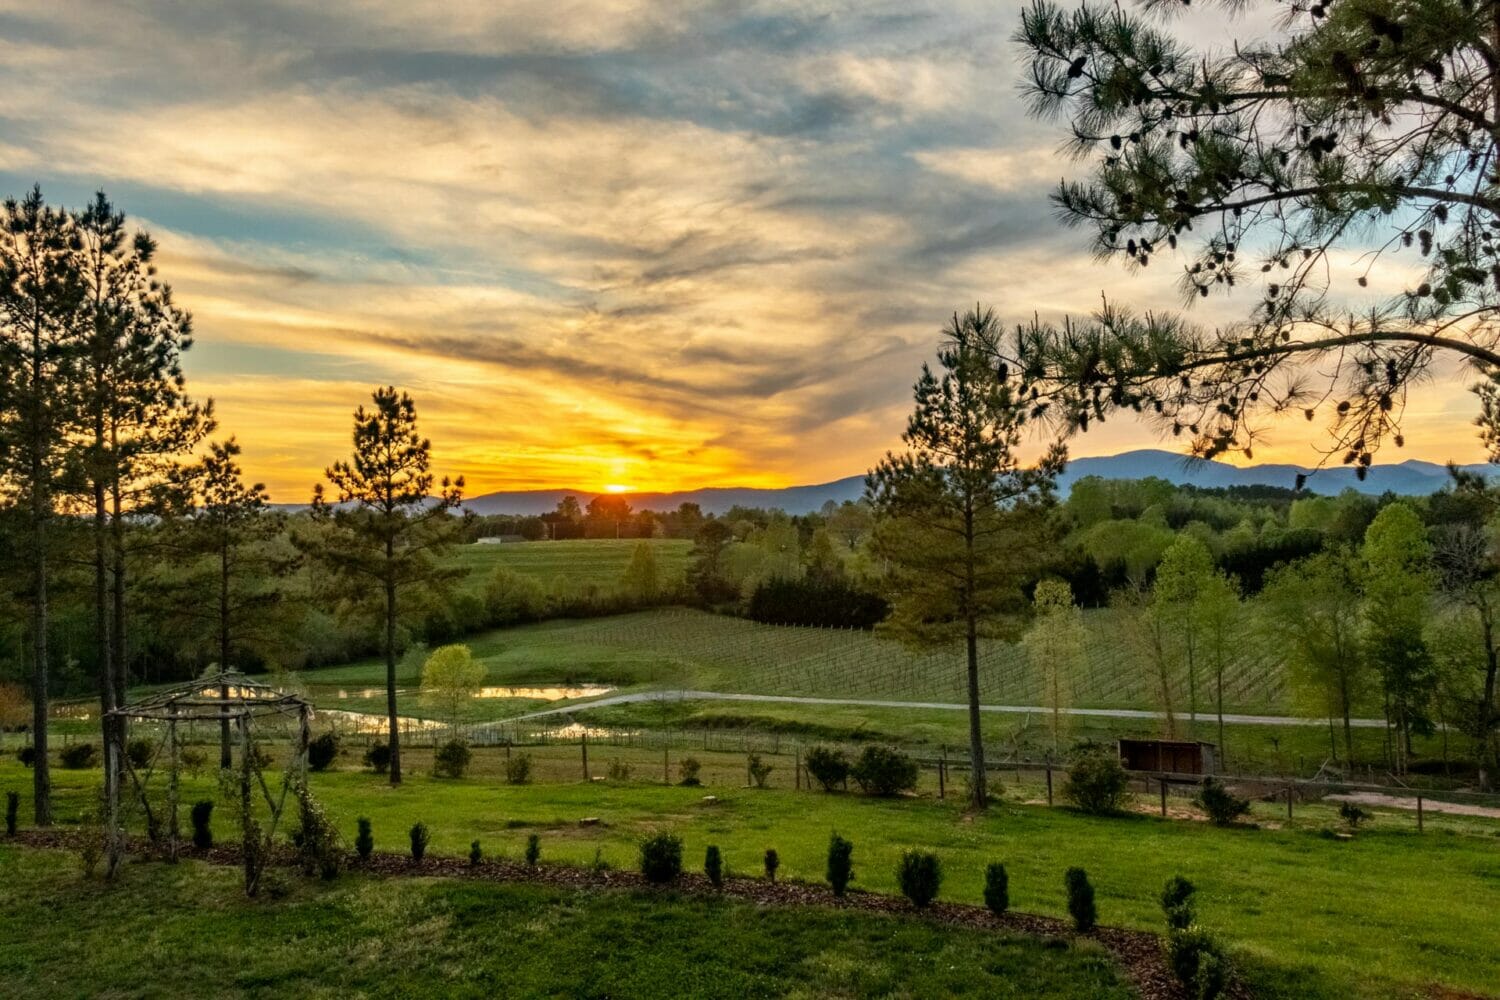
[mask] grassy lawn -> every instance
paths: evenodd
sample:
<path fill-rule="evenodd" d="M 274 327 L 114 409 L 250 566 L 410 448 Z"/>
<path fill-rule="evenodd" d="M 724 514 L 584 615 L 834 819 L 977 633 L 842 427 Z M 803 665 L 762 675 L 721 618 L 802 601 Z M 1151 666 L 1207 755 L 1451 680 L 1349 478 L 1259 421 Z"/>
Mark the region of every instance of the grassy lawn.
<path fill-rule="evenodd" d="M 618 892 L 583 893 L 530 886 L 481 884 L 439 879 L 381 881 L 347 874 L 334 884 L 297 883 L 288 898 L 247 902 L 235 870 L 192 863 L 128 865 L 115 885 L 83 881 L 68 854 L 0 846 L 0 878 L 6 901 L 0 912 L 0 978 L 12 998 L 238 996 L 385 997 L 436 995 L 455 997 L 709 997 L 940 996 L 1129 998 L 1103 950 L 1088 943 L 1057 948 L 1032 939 L 932 926 L 920 921 L 819 909 L 779 909 L 697 898 Z"/>
<path fill-rule="evenodd" d="M 1494 996 L 1500 968 L 1500 838 L 1492 821 L 1434 822 L 1419 836 L 1409 817 L 1382 816 L 1350 842 L 1329 836 L 1333 811 L 1320 805 L 1301 808 L 1297 822 L 1280 829 L 1281 806 L 1256 803 L 1257 829 L 1217 829 L 1200 822 L 1150 817 L 1095 818 L 1017 801 L 1036 797 L 1036 788 L 1017 789 L 982 818 L 967 817 L 953 799 L 870 800 L 859 796 L 739 788 L 729 754 L 718 769 L 705 768 L 710 788 L 689 789 L 646 782 L 604 783 L 563 782 L 567 767 L 576 767 L 575 749 L 538 769 L 552 783 L 508 787 L 496 777 L 504 761 L 499 751 L 482 751 L 474 777 L 453 781 L 428 777 L 430 756 L 411 754 L 408 783 L 393 790 L 372 775 L 346 770 L 315 776 L 313 789 L 351 840 L 357 815 L 370 816 L 380 848 L 401 850 L 409 827 L 420 819 L 433 828 L 433 852 L 459 855 L 478 837 L 488 853 L 518 857 L 529 833 L 540 833 L 545 859 L 585 865 L 598 853 L 615 866 L 633 866 L 637 839 L 649 829 L 671 829 L 685 837 L 687 863 L 699 866 L 707 844 L 717 843 L 736 872 L 755 871 L 766 847 L 779 850 L 784 877 L 820 880 L 828 834 L 835 829 L 855 842 L 856 884 L 882 893 L 895 891 L 893 869 L 902 848 L 918 846 L 939 852 L 945 867 L 944 899 L 979 902 L 984 864 L 1001 859 L 1010 869 L 1013 906 L 1023 911 L 1063 916 L 1062 872 L 1072 864 L 1086 867 L 1097 888 L 1102 922 L 1146 929 L 1160 928 L 1157 894 L 1167 876 L 1180 872 L 1199 885 L 1201 920 L 1223 936 L 1265 995 L 1293 997 L 1418 997 L 1434 985 Z M 75 817 L 89 800 L 99 773 L 56 771 L 61 814 Z M 29 775 L 10 757 L 0 759 L 0 788 L 24 789 Z M 638 778 L 659 777 L 659 757 L 635 757 Z M 206 777 L 189 782 L 188 798 L 215 794 Z M 595 768 L 625 751 L 598 747 Z"/>
<path fill-rule="evenodd" d="M 480 591 L 495 568 L 503 566 L 538 579 L 546 586 L 561 578 L 574 588 L 593 586 L 611 588 L 619 584 L 640 539 L 589 539 L 464 545 L 446 559 L 449 564 L 462 567 L 467 573 L 464 586 Z M 656 556 L 659 577 L 664 586 L 674 586 L 682 582 L 692 542 L 684 539 L 644 539 Z"/>

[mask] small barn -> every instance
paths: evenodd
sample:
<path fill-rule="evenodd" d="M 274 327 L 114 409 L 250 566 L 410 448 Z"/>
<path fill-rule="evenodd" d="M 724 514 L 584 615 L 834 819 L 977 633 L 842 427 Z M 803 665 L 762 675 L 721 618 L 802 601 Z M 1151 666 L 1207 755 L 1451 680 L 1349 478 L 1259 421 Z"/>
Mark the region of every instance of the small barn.
<path fill-rule="evenodd" d="M 1147 739 L 1119 739 L 1117 745 L 1121 762 L 1127 770 L 1179 774 L 1211 774 L 1216 772 L 1215 745 L 1208 742 Z"/>

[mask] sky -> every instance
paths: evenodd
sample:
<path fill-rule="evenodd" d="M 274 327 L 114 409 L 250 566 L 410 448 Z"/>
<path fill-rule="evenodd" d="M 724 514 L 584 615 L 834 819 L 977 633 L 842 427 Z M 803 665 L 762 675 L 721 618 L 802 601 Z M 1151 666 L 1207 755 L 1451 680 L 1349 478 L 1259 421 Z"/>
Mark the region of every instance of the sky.
<path fill-rule="evenodd" d="M 413 394 L 440 473 L 465 474 L 471 496 L 496 489 L 793 485 L 861 474 L 900 439 L 913 381 L 951 313 L 982 302 L 1012 321 L 1087 313 L 1105 297 L 1138 308 L 1179 306 L 1168 267 L 1134 274 L 1090 256 L 1086 233 L 1060 226 L 1046 197 L 1059 180 L 1085 169 L 1059 154 L 1063 126 L 1026 117 L 1014 0 L 701 0 L 514 0 L 426 5 L 408 0 L 320 0 L 315 4 L 197 0 L 0 0 L 0 192 L 17 195 L 38 182 L 50 201 L 79 206 L 99 187 L 161 242 L 160 271 L 195 318 L 196 343 L 185 362 L 192 393 L 215 399 L 222 436 L 237 435 L 247 471 L 286 503 L 305 499 L 325 466 L 349 452 L 350 415 L 377 384 L 397 384 Z M 1460 379 L 1442 378 L 1412 396 L 1405 458 L 1482 460 L 1470 423 L 1475 408 Z M 1077 456 L 1164 445 L 1154 428 L 1119 420 L 1074 441 Z M 1277 430 L 1255 459 L 1315 463 L 1317 429 L 1301 422 Z M 1248 296 L 1194 308 L 1206 324 L 1249 310 Z M 1223 44 L 1222 24 L 1188 21 L 1182 31 Z"/>

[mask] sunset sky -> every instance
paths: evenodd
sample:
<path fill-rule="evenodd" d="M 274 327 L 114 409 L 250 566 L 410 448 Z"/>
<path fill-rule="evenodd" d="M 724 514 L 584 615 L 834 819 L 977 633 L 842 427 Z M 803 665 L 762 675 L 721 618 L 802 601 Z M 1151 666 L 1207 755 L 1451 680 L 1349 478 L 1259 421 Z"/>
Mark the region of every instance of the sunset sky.
<path fill-rule="evenodd" d="M 1014 320 L 1089 311 L 1103 295 L 1141 308 L 1177 305 L 1170 265 L 1136 275 L 1090 258 L 1084 233 L 1059 226 L 1045 194 L 1078 166 L 1057 155 L 1061 126 L 1027 120 L 1018 92 L 1017 3 L 926 0 L 782 3 L 673 0 L 515 0 L 442 5 L 440 13 L 405 0 L 321 0 L 317 3 L 0 1 L 0 191 L 15 195 L 39 181 L 50 200 L 77 206 L 98 186 L 162 242 L 161 270 L 195 317 L 198 341 L 186 365 L 193 392 L 216 399 L 223 432 L 239 435 L 247 468 L 285 502 L 305 498 L 324 465 L 348 452 L 349 414 L 379 382 L 411 390 L 443 471 L 466 474 L 471 492 L 547 486 L 654 489 L 819 482 L 862 472 L 900 435 L 912 382 L 948 313 L 982 301 Z M 1405 458 L 1482 460 L 1462 379 L 1428 384 L 1412 400 Z M 1074 443 L 1075 455 L 1161 444 L 1151 428 L 1115 423 Z M 1316 427 L 1300 422 L 1281 431 L 1256 460 L 1315 461 Z M 1204 323 L 1244 313 L 1249 295 L 1196 310 Z"/>

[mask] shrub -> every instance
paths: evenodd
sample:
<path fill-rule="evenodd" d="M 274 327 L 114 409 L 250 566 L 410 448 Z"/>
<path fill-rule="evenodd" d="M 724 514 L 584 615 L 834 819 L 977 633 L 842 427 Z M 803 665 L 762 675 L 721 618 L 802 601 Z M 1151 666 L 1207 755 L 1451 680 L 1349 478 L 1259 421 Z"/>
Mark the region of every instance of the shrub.
<path fill-rule="evenodd" d="M 1200 927 L 1195 925 L 1171 931 L 1165 944 L 1167 962 L 1173 973 L 1199 1000 L 1211 1000 L 1221 994 L 1227 981 L 1227 965 L 1219 945 L 1209 933 Z"/>
<path fill-rule="evenodd" d="M 1063 796 L 1076 807 L 1088 813 L 1103 815 L 1119 812 L 1127 798 L 1128 776 L 1115 753 L 1100 747 L 1095 747 L 1084 750 L 1075 756 L 1062 789 Z"/>
<path fill-rule="evenodd" d="M 190 747 L 180 750 L 179 761 L 182 768 L 195 777 L 201 775 L 207 766 L 208 760 L 206 753 L 202 750 Z"/>
<path fill-rule="evenodd" d="M 914 760 L 905 754 L 892 748 L 872 745 L 865 747 L 849 772 L 865 793 L 882 796 L 891 796 L 916 788 L 918 776 L 918 768 Z"/>
<path fill-rule="evenodd" d="M 85 879 L 93 879 L 99 863 L 103 855 L 104 837 L 102 830 L 97 827 L 91 827 L 82 831 L 81 835 L 78 841 L 78 851 L 82 873 Z"/>
<path fill-rule="evenodd" d="M 213 846 L 213 837 L 211 824 L 214 802 L 210 800 L 199 800 L 191 807 L 190 815 L 193 831 L 193 843 L 196 848 L 207 849 Z"/>
<path fill-rule="evenodd" d="M 35 745 L 28 745 L 21 748 L 17 753 L 18 759 L 22 765 L 29 768 L 34 766 L 37 756 Z"/>
<path fill-rule="evenodd" d="M 480 864 L 483 858 L 482 848 L 479 840 L 472 840 L 469 855 L 469 861 L 472 867 Z"/>
<path fill-rule="evenodd" d="M 14 837 L 17 831 L 20 797 L 19 793 L 13 790 L 6 793 L 6 807 L 5 818 L 6 836 Z"/>
<path fill-rule="evenodd" d="M 312 771 L 322 772 L 332 765 L 339 752 L 339 741 L 337 735 L 333 733 L 323 733 L 309 742 L 308 749 L 308 766 Z"/>
<path fill-rule="evenodd" d="M 540 838 L 538 834 L 533 833 L 528 836 L 527 844 L 524 856 L 527 864 L 534 867 L 539 863 L 541 851 L 540 848 Z"/>
<path fill-rule="evenodd" d="M 612 781 L 628 781 L 631 775 L 631 766 L 627 763 L 617 760 L 612 760 L 607 767 L 607 777 Z"/>
<path fill-rule="evenodd" d="M 1241 816 L 1249 812 L 1250 804 L 1248 800 L 1235 796 L 1225 787 L 1223 783 L 1212 777 L 1207 777 L 1194 801 L 1208 816 L 1215 826 L 1228 826 Z"/>
<path fill-rule="evenodd" d="M 418 822 L 410 828 L 409 835 L 411 857 L 416 861 L 421 861 L 430 842 L 430 830 L 424 822 Z"/>
<path fill-rule="evenodd" d="M 832 791 L 836 787 L 844 787 L 847 783 L 850 768 L 846 755 L 840 750 L 822 746 L 814 746 L 808 749 L 805 758 L 805 766 L 808 774 L 820 783 L 825 791 Z"/>
<path fill-rule="evenodd" d="M 827 855 L 826 878 L 833 890 L 835 896 L 843 897 L 849 882 L 853 880 L 852 856 L 853 844 L 835 832 L 831 835 Z"/>
<path fill-rule="evenodd" d="M 440 777 L 463 778 L 472 759 L 472 751 L 463 739 L 454 738 L 447 741 L 438 748 L 434 758 L 434 773 Z"/>
<path fill-rule="evenodd" d="M 763 859 L 764 868 L 767 878 L 771 883 L 775 883 L 777 871 L 779 867 L 779 855 L 775 849 L 767 849 L 764 854 Z"/>
<path fill-rule="evenodd" d="M 373 851 L 374 845 L 372 830 L 372 823 L 368 817 L 357 817 L 357 834 L 355 842 L 355 847 L 359 857 L 363 861 L 368 861 Z"/>
<path fill-rule="evenodd" d="M 299 783 L 297 787 L 300 826 L 294 838 L 304 875 L 311 876 L 318 873 L 324 880 L 331 880 L 337 876 L 342 865 L 342 849 L 336 829 L 304 783 Z"/>
<path fill-rule="evenodd" d="M 1364 822 L 1372 818 L 1372 814 L 1353 802 L 1345 801 L 1340 804 L 1339 815 L 1346 823 L 1351 831 L 1355 831 Z"/>
<path fill-rule="evenodd" d="M 375 743 L 368 748 L 363 756 L 363 762 L 377 774 L 386 774 L 389 770 L 391 758 L 391 751 L 388 743 Z"/>
<path fill-rule="evenodd" d="M 769 776 L 773 770 L 773 766 L 762 759 L 761 755 L 753 753 L 748 756 L 747 770 L 754 785 L 758 788 L 765 788 Z"/>
<path fill-rule="evenodd" d="M 60 755 L 61 762 L 65 768 L 75 770 L 87 769 L 96 765 L 98 752 L 97 748 L 91 743 L 74 743 L 63 748 Z"/>
<path fill-rule="evenodd" d="M 682 841 L 677 835 L 666 833 L 658 833 L 642 839 L 640 846 L 640 865 L 642 873 L 649 882 L 661 884 L 671 882 L 680 875 L 682 864 Z"/>
<path fill-rule="evenodd" d="M 154 754 L 154 748 L 151 741 L 143 738 L 136 738 L 128 741 L 126 746 L 125 755 L 131 766 L 138 771 L 146 769 L 150 764 Z"/>
<path fill-rule="evenodd" d="M 1008 884 L 1008 874 L 1003 863 L 992 862 L 986 866 L 984 891 L 983 895 L 986 907 L 996 915 L 1004 914 L 1009 908 Z"/>
<path fill-rule="evenodd" d="M 1161 894 L 1161 904 L 1169 929 L 1180 930 L 1192 925 L 1195 915 L 1193 897 L 1196 889 L 1191 882 L 1179 875 L 1175 875 L 1167 880 Z"/>
<path fill-rule="evenodd" d="M 925 908 L 937 897 L 942 881 L 941 864 L 936 855 L 930 852 L 904 849 L 897 867 L 897 882 L 903 894 L 918 908 Z"/>
<path fill-rule="evenodd" d="M 523 785 L 528 783 L 530 779 L 532 762 L 529 754 L 522 753 L 514 755 L 507 759 L 505 769 L 507 783 L 515 785 Z"/>
<path fill-rule="evenodd" d="M 1097 918 L 1094 890 L 1084 870 L 1076 867 L 1070 867 L 1065 874 L 1065 884 L 1067 895 L 1067 906 L 1076 930 L 1081 933 L 1086 933 L 1094 928 Z"/>
<path fill-rule="evenodd" d="M 701 785 L 699 775 L 702 766 L 697 759 L 692 757 L 685 757 L 680 761 L 679 768 L 680 785 L 694 787 Z"/>
<path fill-rule="evenodd" d="M 706 850 L 704 870 L 712 886 L 716 889 L 722 888 L 724 876 L 723 863 L 720 849 L 715 845 L 709 845 Z"/>

